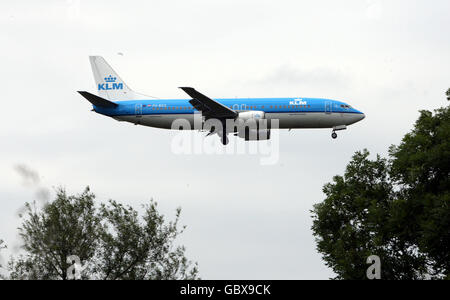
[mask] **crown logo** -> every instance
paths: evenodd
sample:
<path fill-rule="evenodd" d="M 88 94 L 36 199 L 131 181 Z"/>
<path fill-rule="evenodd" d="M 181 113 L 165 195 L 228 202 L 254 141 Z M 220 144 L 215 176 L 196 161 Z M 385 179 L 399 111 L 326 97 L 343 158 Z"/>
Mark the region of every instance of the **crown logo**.
<path fill-rule="evenodd" d="M 117 78 L 116 77 L 112 77 L 110 74 L 109 76 L 104 78 L 105 82 L 115 82 Z"/>

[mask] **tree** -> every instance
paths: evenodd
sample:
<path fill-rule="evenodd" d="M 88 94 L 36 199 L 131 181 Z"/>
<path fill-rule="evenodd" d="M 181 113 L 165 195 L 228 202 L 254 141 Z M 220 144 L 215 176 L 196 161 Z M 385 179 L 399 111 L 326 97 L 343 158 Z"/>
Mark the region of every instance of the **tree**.
<path fill-rule="evenodd" d="M 398 208 L 407 213 L 402 215 L 396 222 L 407 224 L 408 232 L 404 232 L 404 238 L 418 247 L 421 252 L 427 255 L 427 266 L 431 275 L 450 274 L 450 148 L 450 107 L 438 109 L 434 115 L 428 111 L 422 111 L 413 131 L 405 135 L 399 146 L 391 146 L 390 150 L 391 164 L 391 174 L 395 183 L 401 188 L 398 197 L 405 200 L 403 205 Z"/>
<path fill-rule="evenodd" d="M 1 252 L 1 250 L 6 248 L 5 244 L 4 246 L 4 241 L 0 239 L 0 252 Z M 1 263 L 2 263 L 2 258 L 1 253 L 0 254 L 0 270 L 4 268 L 3 267 Z M 0 275 L 0 279 L 4 279 L 4 277 L 1 273 Z"/>
<path fill-rule="evenodd" d="M 316 237 L 317 248 L 328 266 L 333 269 L 339 279 L 366 279 L 366 258 L 371 255 L 378 255 L 382 263 L 382 279 L 403 279 L 450 278 L 450 199 L 449 195 L 450 155 L 450 114 L 449 107 L 436 110 L 434 115 L 428 111 L 422 111 L 412 131 L 405 135 L 400 145 L 390 147 L 388 160 L 377 156 L 375 160 L 369 160 L 369 151 L 356 152 L 346 169 L 344 176 L 335 176 L 332 182 L 324 185 L 325 201 L 314 206 L 312 231 Z"/>
<path fill-rule="evenodd" d="M 6 248 L 6 245 L 5 245 L 3 240 L 1 238 L 0 241 L 0 252 L 1 250 Z M 2 268 L 1 261 L 1 255 L 0 258 L 0 269 Z"/>
<path fill-rule="evenodd" d="M 175 221 L 168 222 L 157 210 L 157 204 L 153 201 L 144 207 L 144 212 L 142 217 L 130 206 L 125 206 L 112 200 L 105 204 L 95 205 L 95 196 L 87 187 L 80 195 L 68 195 L 63 188 L 56 189 L 56 200 L 39 209 L 34 205 L 26 204 L 27 214 L 20 229 L 25 254 L 10 260 L 8 267 L 11 279 L 69 279 L 74 266 L 71 256 L 76 255 L 83 266 L 81 273 L 82 279 L 196 279 L 198 272 L 197 267 L 187 260 L 184 254 L 185 250 L 182 246 L 174 247 L 174 240 L 185 229 L 178 230 L 178 223 L 181 210 L 177 209 Z"/>

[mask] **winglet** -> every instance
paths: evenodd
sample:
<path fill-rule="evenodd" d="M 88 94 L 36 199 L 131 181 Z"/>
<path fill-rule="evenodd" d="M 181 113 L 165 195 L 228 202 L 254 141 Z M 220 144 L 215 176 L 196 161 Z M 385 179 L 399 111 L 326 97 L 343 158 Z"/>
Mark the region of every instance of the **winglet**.
<path fill-rule="evenodd" d="M 196 91 L 194 88 L 190 87 L 178 87 L 181 89 L 189 95 L 192 95 L 189 93 L 196 92 Z"/>
<path fill-rule="evenodd" d="M 118 104 L 105 99 L 98 96 L 85 91 L 78 91 L 79 95 L 80 94 L 87 100 L 95 106 L 106 108 L 115 108 L 119 105 Z"/>

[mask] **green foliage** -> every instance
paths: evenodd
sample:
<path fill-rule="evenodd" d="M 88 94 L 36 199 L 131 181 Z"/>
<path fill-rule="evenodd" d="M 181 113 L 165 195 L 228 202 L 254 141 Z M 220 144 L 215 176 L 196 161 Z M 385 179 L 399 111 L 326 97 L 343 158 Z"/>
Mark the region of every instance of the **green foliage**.
<path fill-rule="evenodd" d="M 100 218 L 96 214 L 96 209 L 94 203 L 94 196 L 87 187 L 82 194 L 75 196 L 68 196 L 63 189 L 58 189 L 55 202 L 45 205 L 42 211 L 38 210 L 35 204 L 25 204 L 28 215 L 19 231 L 24 243 L 23 248 L 27 254 L 10 262 L 11 279 L 44 279 L 67 278 L 66 270 L 70 265 L 65 261 L 68 256 L 75 254 L 82 260 L 86 260 L 93 256 L 97 247 L 100 224 Z"/>
<path fill-rule="evenodd" d="M 4 245 L 4 241 L 0 239 L 0 272 L 3 268 L 3 267 L 1 263 L 2 263 L 2 257 L 1 253 L 2 249 L 5 249 L 6 247 L 6 245 Z M 0 279 L 5 279 L 3 275 L 1 273 L 0 275 Z"/>
<path fill-rule="evenodd" d="M 83 279 L 196 279 L 198 271 L 184 256 L 184 247 L 174 247 L 174 240 L 183 231 L 178 229 L 180 210 L 177 210 L 175 222 L 166 222 L 163 216 L 156 209 L 156 203 L 152 201 L 146 206 L 143 216 L 139 217 L 138 212 L 132 208 L 111 200 L 107 204 L 95 205 L 95 196 L 87 187 L 82 194 L 74 196 L 67 195 L 64 189 L 60 188 L 57 192 L 56 199 L 40 210 L 33 205 L 27 204 L 27 216 L 19 230 L 24 243 L 23 248 L 26 254 L 10 260 L 8 267 L 11 279 L 68 279 L 68 269 L 73 263 L 67 261 L 67 257 L 74 255 L 79 257 L 83 266 L 81 274 Z"/>
<path fill-rule="evenodd" d="M 413 131 L 405 136 L 399 146 L 391 146 L 390 151 L 392 173 L 395 183 L 401 186 L 401 192 L 399 196 L 407 200 L 404 210 L 409 214 L 400 221 L 408 224 L 409 231 L 404 236 L 411 242 L 418 246 L 419 250 L 426 254 L 428 267 L 433 275 L 443 274 L 450 275 L 450 133 L 450 107 L 437 109 L 434 115 L 427 111 L 422 111 Z"/>
<path fill-rule="evenodd" d="M 6 248 L 6 245 L 5 245 L 3 240 L 1 238 L 0 241 L 0 252 L 1 250 Z M 1 264 L 1 255 L 0 257 L 0 262 Z M 0 264 L 0 268 L 2 268 L 2 265 Z"/>
<path fill-rule="evenodd" d="M 369 151 L 356 152 L 346 169 L 344 176 L 335 176 L 332 182 L 324 185 L 325 200 L 314 207 L 312 228 L 316 238 L 318 251 L 322 254 L 327 266 L 333 269 L 339 279 L 366 279 L 366 258 L 372 254 L 380 256 L 382 264 L 382 279 L 393 279 L 450 278 L 450 199 L 449 195 L 450 155 L 450 113 L 448 107 L 436 110 L 435 115 L 423 110 L 412 131 L 406 134 L 399 146 L 391 146 L 388 160 L 377 156 L 375 160 L 369 160 Z"/>

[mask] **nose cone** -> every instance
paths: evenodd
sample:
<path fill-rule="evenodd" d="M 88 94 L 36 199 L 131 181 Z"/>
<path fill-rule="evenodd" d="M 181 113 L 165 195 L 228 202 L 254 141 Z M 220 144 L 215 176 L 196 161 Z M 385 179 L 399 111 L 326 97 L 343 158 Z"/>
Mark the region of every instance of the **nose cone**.
<path fill-rule="evenodd" d="M 358 122 L 364 119 L 365 118 L 365 114 L 357 110 L 355 110 L 353 114 L 350 115 L 348 121 L 349 121 L 347 125 L 350 125 Z"/>
<path fill-rule="evenodd" d="M 361 113 L 359 117 L 360 118 L 359 121 L 363 120 L 366 116 L 365 115 L 364 113 Z"/>

